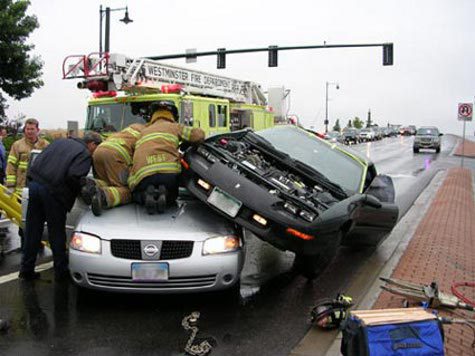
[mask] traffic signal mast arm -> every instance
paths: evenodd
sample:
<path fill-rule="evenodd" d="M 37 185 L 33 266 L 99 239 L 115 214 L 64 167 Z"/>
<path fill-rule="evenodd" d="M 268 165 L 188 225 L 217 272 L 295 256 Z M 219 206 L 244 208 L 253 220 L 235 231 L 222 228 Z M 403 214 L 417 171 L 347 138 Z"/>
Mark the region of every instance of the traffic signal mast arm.
<path fill-rule="evenodd" d="M 63 63 L 63 79 L 83 79 L 83 82 L 78 83 L 78 88 L 87 88 L 93 91 L 118 91 L 141 92 L 164 92 L 169 84 L 179 84 L 181 91 L 187 93 L 224 98 L 237 102 L 260 105 L 266 105 L 266 99 L 259 85 L 255 83 L 231 78 L 163 63 L 156 60 L 145 58 L 132 59 L 120 54 L 98 53 L 93 53 L 86 56 L 67 56 Z"/>
<path fill-rule="evenodd" d="M 278 51 L 297 50 L 319 49 L 342 48 L 373 47 L 383 47 L 383 66 L 393 65 L 393 43 L 378 43 L 356 44 L 326 44 L 326 43 L 322 45 L 290 46 L 271 46 L 264 48 L 255 48 L 243 49 L 227 50 L 224 48 L 220 48 L 216 51 L 196 52 L 189 53 L 154 56 L 146 57 L 155 60 L 173 59 L 184 58 L 195 58 L 199 56 L 204 56 L 217 55 L 218 61 L 218 69 L 225 68 L 225 56 L 228 54 L 251 53 L 260 52 L 268 52 L 269 59 L 268 64 L 269 67 L 277 67 L 277 55 Z"/>

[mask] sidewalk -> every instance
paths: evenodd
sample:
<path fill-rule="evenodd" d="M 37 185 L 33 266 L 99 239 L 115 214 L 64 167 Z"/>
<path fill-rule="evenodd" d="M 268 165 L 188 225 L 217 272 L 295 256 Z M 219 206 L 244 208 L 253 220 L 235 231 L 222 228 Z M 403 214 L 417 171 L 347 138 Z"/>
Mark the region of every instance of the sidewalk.
<path fill-rule="evenodd" d="M 472 175 L 469 169 L 452 168 L 448 173 L 446 178 L 424 218 L 418 227 L 397 267 L 392 273 L 391 277 L 419 284 L 429 284 L 433 281 L 437 282 L 441 291 L 451 293 L 451 285 L 456 282 L 475 282 L 475 206 L 472 185 Z M 474 337 L 473 333 L 468 327 L 460 325 L 444 325 L 446 355 L 473 355 L 475 351 L 471 346 Z M 382 292 L 371 309 L 394 308 L 400 308 L 404 298 L 396 296 L 387 292 Z M 461 311 L 452 312 L 440 313 L 446 316 L 474 318 L 474 313 Z M 475 289 L 468 288 L 463 291 L 470 300 L 475 300 Z"/>
<path fill-rule="evenodd" d="M 471 158 L 475 158 L 475 142 L 467 140 L 463 140 L 454 151 L 454 155 L 467 157 Z"/>
<path fill-rule="evenodd" d="M 474 172 L 466 168 L 450 168 L 422 219 L 413 234 L 407 236 L 409 241 L 400 258 L 392 264 L 388 261 L 386 268 L 381 271 L 381 276 L 396 278 L 419 284 L 429 284 L 433 281 L 437 282 L 442 292 L 451 293 L 451 285 L 456 282 L 475 282 L 475 221 Z M 316 332 L 314 327 L 291 355 L 340 355 L 341 334 L 334 332 Z M 475 350 L 470 346 L 474 340 L 474 334 L 470 328 L 462 325 L 444 325 L 445 337 L 445 349 L 447 355 L 475 355 Z M 381 292 L 379 287 L 382 283 L 376 282 L 367 292 L 365 296 L 354 296 L 357 304 L 355 309 L 368 309 L 401 308 L 404 298 L 385 292 Z M 475 318 L 475 312 L 458 311 L 440 312 L 444 316 Z M 464 157 L 475 158 L 475 142 L 466 141 L 463 150 Z M 475 290 L 471 288 L 460 289 L 470 300 L 475 300 Z M 333 342 L 329 348 L 321 350 L 322 340 L 332 338 Z M 454 155 L 462 155 L 462 143 L 454 151 Z M 401 248 L 405 247 L 403 241 Z"/>

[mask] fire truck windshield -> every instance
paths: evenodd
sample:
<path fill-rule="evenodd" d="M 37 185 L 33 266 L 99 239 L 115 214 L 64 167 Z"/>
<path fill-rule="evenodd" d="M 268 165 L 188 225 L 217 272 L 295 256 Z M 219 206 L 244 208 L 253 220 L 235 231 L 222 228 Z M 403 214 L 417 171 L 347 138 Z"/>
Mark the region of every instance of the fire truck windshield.
<path fill-rule="evenodd" d="M 136 103 L 133 108 L 130 103 L 115 103 L 109 104 L 90 105 L 88 108 L 88 112 L 86 126 L 86 130 L 89 130 L 97 132 L 116 132 L 121 130 L 134 123 L 140 123 L 144 124 L 145 120 L 143 116 L 144 110 L 148 104 L 144 103 L 143 107 L 137 107 Z"/>

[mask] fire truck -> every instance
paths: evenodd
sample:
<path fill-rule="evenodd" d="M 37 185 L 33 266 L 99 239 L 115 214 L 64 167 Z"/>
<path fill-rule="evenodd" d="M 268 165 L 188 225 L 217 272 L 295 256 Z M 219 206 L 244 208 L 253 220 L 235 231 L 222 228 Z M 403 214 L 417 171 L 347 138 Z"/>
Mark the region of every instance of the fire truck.
<path fill-rule="evenodd" d="M 80 79 L 77 85 L 79 89 L 89 89 L 93 94 L 88 103 L 87 121 L 85 129 L 107 134 L 124 128 L 133 123 L 143 123 L 147 120 L 148 108 L 151 102 L 159 100 L 173 101 L 179 111 L 179 122 L 185 125 L 202 128 L 208 136 L 249 127 L 258 130 L 274 126 L 274 114 L 267 104 L 266 98 L 259 85 L 253 82 L 240 80 L 176 66 L 145 58 L 129 58 L 121 54 L 93 53 L 88 55 L 75 55 L 66 57 L 63 63 L 63 79 Z"/>

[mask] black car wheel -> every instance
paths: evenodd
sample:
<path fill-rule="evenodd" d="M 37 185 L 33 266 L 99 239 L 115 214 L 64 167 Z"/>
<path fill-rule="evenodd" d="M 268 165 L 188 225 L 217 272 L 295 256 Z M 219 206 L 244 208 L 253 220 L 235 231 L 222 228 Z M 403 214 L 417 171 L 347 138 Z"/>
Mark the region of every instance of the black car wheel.
<path fill-rule="evenodd" d="M 314 255 L 310 255 L 296 254 L 294 261 L 293 267 L 296 272 L 309 279 L 313 279 L 317 277 L 326 267 L 332 260 L 335 256 L 341 242 L 342 236 L 341 232 L 339 232 L 332 241 L 322 248 L 322 249 L 318 254 Z"/>
<path fill-rule="evenodd" d="M 436 153 L 440 153 L 440 149 L 441 151 L 440 147 L 437 147 L 436 149 Z"/>
<path fill-rule="evenodd" d="M 419 148 L 413 147 L 413 152 L 415 153 L 419 153 Z"/>

